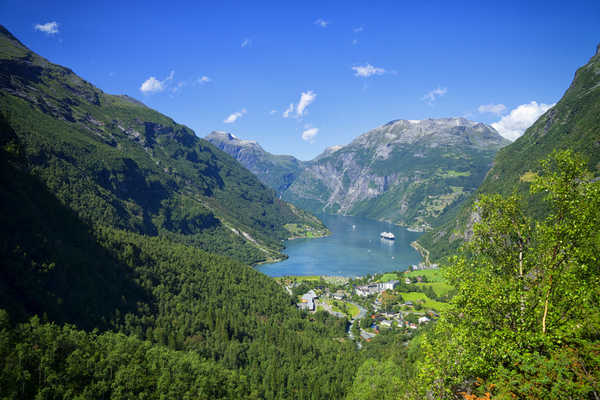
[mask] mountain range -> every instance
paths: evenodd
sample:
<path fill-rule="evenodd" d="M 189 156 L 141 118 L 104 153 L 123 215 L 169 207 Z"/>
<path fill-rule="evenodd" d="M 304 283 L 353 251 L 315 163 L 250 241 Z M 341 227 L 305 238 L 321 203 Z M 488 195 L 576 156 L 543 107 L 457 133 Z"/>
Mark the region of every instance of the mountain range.
<path fill-rule="evenodd" d="M 335 213 L 345 215 L 355 215 L 387 221 L 422 231 L 429 229 L 452 210 L 479 186 L 491 166 L 496 151 L 509 143 L 490 126 L 460 118 L 419 120 L 396 120 L 365 133 L 347 145 L 328 148 L 314 160 L 303 162 L 290 156 L 278 156 L 268 153 L 254 141 L 245 141 L 225 132 L 212 132 L 206 139 L 235 158 L 264 182 L 279 192 L 283 199 L 314 213 Z"/>

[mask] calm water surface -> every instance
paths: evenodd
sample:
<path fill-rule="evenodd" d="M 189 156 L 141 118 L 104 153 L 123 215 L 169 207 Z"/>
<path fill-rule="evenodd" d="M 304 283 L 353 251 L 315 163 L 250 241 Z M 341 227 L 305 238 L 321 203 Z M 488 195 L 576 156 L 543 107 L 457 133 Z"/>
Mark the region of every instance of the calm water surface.
<path fill-rule="evenodd" d="M 298 239 L 286 242 L 287 247 L 285 251 L 289 258 L 282 262 L 271 264 L 262 265 L 256 268 L 269 276 L 300 275 L 315 275 L 358 276 L 379 272 L 395 270 L 404 270 L 410 265 L 420 262 L 421 258 L 415 250 L 410 247 L 410 243 L 418 238 L 421 233 L 410 232 L 403 228 L 390 224 L 357 217 L 351 217 L 327 215 L 318 216 L 328 227 L 332 233 L 329 237 L 317 239 Z M 392 241 L 380 239 L 380 234 L 383 230 L 395 234 L 396 240 Z"/>

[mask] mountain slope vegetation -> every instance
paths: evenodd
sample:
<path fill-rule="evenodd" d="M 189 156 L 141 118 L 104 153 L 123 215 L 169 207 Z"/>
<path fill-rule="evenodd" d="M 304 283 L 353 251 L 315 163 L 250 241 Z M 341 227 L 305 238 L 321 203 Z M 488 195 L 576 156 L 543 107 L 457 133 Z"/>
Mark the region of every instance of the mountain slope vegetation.
<path fill-rule="evenodd" d="M 193 244 L 210 251 L 216 251 L 252 263 L 280 258 L 281 240 L 290 236 L 284 227 L 289 222 L 323 229 L 317 220 L 279 200 L 273 191 L 265 187 L 251 174 L 228 156 L 194 134 L 190 129 L 126 96 L 114 96 L 106 94 L 80 78 L 68 69 L 51 63 L 30 51 L 2 27 L 0 34 L 0 106 L 5 123 L 10 126 L 19 138 L 32 173 L 40 178 L 60 200 L 86 220 L 150 235 L 164 234 L 177 241 Z"/>
<path fill-rule="evenodd" d="M 476 195 L 497 193 L 508 196 L 514 192 L 523 194 L 528 192 L 530 184 L 539 171 L 539 162 L 555 150 L 569 149 L 584 155 L 587 159 L 588 167 L 596 176 L 600 175 L 600 45 L 596 53 L 587 64 L 578 69 L 571 84 L 559 102 L 544 114 L 513 143 L 499 151 L 494 160 L 494 164 L 476 193 L 467 201 L 458 214 L 457 218 L 451 220 L 420 238 L 419 242 L 430 251 L 432 257 L 436 259 L 451 254 L 471 235 L 474 216 L 471 210 Z M 526 198 L 526 207 L 530 215 L 541 217 L 546 213 L 539 196 Z"/>
<path fill-rule="evenodd" d="M 345 340 L 347 322 L 320 312 L 311 316 L 297 309 L 294 301 L 275 281 L 247 265 L 277 254 L 281 239 L 288 236 L 284 223 L 321 225 L 319 221 L 284 202 L 235 161 L 182 126 L 128 98 L 106 95 L 64 68 L 51 64 L 26 49 L 4 29 L 1 36 L 0 88 L 0 259 L 0 388 L 6 398 L 215 398 L 343 398 L 353 379 L 358 354 L 355 345 Z"/>

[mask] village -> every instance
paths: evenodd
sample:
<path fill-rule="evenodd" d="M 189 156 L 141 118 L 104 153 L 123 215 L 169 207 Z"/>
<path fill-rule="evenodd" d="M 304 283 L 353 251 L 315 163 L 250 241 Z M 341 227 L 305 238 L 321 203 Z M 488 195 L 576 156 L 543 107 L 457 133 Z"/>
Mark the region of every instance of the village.
<path fill-rule="evenodd" d="M 401 334 L 408 340 L 418 331 L 437 319 L 441 310 L 447 307 L 447 303 L 453 294 L 453 290 L 444 280 L 436 266 L 424 267 L 421 265 L 413 267 L 406 271 L 377 274 L 354 278 L 321 276 L 303 277 L 299 276 L 278 278 L 279 281 L 296 300 L 298 308 L 309 313 L 326 312 L 339 318 L 346 318 L 348 322 L 348 337 L 356 342 L 360 348 L 364 342 L 370 342 L 381 333 L 390 333 Z"/>

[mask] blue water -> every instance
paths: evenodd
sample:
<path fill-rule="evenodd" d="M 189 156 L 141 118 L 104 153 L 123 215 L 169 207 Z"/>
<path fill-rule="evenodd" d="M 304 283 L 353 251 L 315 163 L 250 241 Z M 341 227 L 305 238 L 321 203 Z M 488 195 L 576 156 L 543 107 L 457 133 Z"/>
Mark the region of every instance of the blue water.
<path fill-rule="evenodd" d="M 303 275 L 363 276 L 367 274 L 398 270 L 405 270 L 409 265 L 416 264 L 422 260 L 419 254 L 409 244 L 419 237 L 420 233 L 410 232 L 403 228 L 387 223 L 356 217 L 323 215 L 318 217 L 325 223 L 332 233 L 329 237 L 314 239 L 297 239 L 286 242 L 286 248 L 284 252 L 290 257 L 286 260 L 278 263 L 261 265 L 256 268 L 269 276 Z M 390 231 L 396 236 L 396 240 L 392 241 L 380 239 L 381 231 Z"/>

